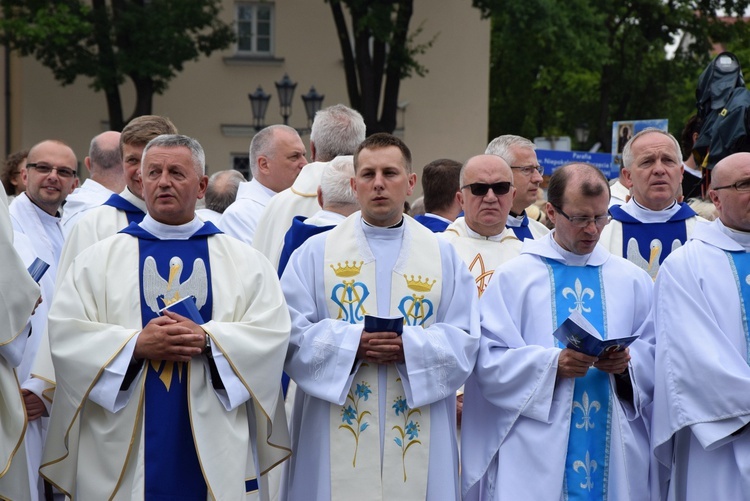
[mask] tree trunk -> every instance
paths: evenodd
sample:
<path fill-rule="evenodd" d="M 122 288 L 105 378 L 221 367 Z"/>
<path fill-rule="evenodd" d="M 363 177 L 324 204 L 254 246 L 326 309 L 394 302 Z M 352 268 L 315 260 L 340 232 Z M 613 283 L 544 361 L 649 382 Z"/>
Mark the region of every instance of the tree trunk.
<path fill-rule="evenodd" d="M 104 0 L 92 0 L 92 14 L 94 18 L 95 38 L 98 50 L 98 63 L 101 68 L 106 68 L 106 78 L 102 78 L 102 86 L 106 98 L 110 130 L 121 131 L 124 126 L 121 97 L 119 91 L 119 85 L 114 51 L 110 35 L 112 27 Z"/>

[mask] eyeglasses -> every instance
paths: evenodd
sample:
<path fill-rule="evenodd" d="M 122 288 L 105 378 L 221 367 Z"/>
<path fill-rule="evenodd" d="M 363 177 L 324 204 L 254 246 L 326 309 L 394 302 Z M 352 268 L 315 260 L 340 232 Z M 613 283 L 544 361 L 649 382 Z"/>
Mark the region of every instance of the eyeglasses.
<path fill-rule="evenodd" d="M 544 172 L 544 167 L 540 165 L 530 165 L 528 166 L 511 166 L 511 169 L 516 169 L 520 171 L 524 175 L 528 177 L 532 176 L 534 172 L 538 172 L 542 176 Z"/>
<path fill-rule="evenodd" d="M 572 225 L 579 228 L 587 228 L 592 222 L 599 228 L 603 227 L 611 221 L 612 217 L 610 214 L 592 217 L 590 216 L 574 216 L 572 217 L 568 215 L 560 208 L 552 204 L 552 206 L 555 210 L 569 220 Z"/>
<path fill-rule="evenodd" d="M 34 169 L 42 175 L 49 175 L 53 170 L 56 171 L 58 176 L 62 178 L 72 178 L 76 176 L 76 171 L 70 168 L 66 167 L 56 167 L 45 164 L 33 163 L 27 163 L 25 167 Z"/>
<path fill-rule="evenodd" d="M 479 196 L 485 196 L 491 188 L 495 195 L 503 195 L 509 193 L 511 186 L 511 182 L 498 182 L 496 183 L 472 183 L 461 187 L 461 190 L 468 188 L 470 188 L 472 195 Z"/>
<path fill-rule="evenodd" d="M 738 181 L 730 185 L 712 188 L 714 190 L 720 190 L 724 189 L 733 188 L 739 192 L 745 192 L 750 191 L 750 179 L 746 179 L 744 180 Z"/>

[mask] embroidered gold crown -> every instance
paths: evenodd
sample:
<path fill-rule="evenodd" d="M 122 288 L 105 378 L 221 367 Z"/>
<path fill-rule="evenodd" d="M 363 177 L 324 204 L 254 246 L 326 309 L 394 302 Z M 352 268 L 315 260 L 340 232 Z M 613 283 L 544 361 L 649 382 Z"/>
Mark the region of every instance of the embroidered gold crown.
<path fill-rule="evenodd" d="M 348 259 L 343 267 L 339 261 L 338 264 L 338 268 L 331 264 L 330 266 L 336 275 L 340 277 L 350 277 L 355 276 L 359 274 L 364 261 L 360 261 L 358 265 L 356 261 L 352 261 L 352 265 L 349 265 Z"/>
<path fill-rule="evenodd" d="M 422 276 L 418 275 L 416 281 L 413 274 L 410 279 L 405 275 L 404 275 L 407 285 L 407 287 L 415 291 L 422 292 L 429 292 L 437 280 L 432 280 L 431 284 L 427 276 L 423 282 L 422 280 Z"/>

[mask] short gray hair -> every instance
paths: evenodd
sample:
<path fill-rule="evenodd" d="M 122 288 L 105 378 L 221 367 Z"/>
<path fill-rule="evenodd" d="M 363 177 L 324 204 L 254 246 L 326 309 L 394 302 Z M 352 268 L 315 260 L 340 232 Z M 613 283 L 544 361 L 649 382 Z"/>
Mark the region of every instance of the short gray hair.
<path fill-rule="evenodd" d="M 315 145 L 315 160 L 325 162 L 330 161 L 339 155 L 352 155 L 360 143 L 366 138 L 366 128 L 363 118 L 359 112 L 342 104 L 338 104 L 318 111 L 315 116 L 311 130 L 310 141 Z"/>
<path fill-rule="evenodd" d="M 353 155 L 337 156 L 325 166 L 321 177 L 320 186 L 324 205 L 358 205 L 359 203 L 352 189 L 350 180 L 354 175 Z"/>
<path fill-rule="evenodd" d="M 515 164 L 516 159 L 510 150 L 514 147 L 524 148 L 528 148 L 532 150 L 536 149 L 535 144 L 530 140 L 520 136 L 514 135 L 501 135 L 491 141 L 488 145 L 484 153 L 499 156 L 511 166 Z"/>
<path fill-rule="evenodd" d="M 275 152 L 274 138 L 276 130 L 283 130 L 298 135 L 297 129 L 281 124 L 277 124 L 268 126 L 262 129 L 255 134 L 252 139 L 249 148 L 249 166 L 253 177 L 257 176 L 258 169 L 257 162 L 259 156 L 267 156 L 272 157 Z"/>
<path fill-rule="evenodd" d="M 623 168 L 629 168 L 634 161 L 632 150 L 632 143 L 639 138 L 644 135 L 651 133 L 659 133 L 669 138 L 673 143 L 675 148 L 676 158 L 682 160 L 682 151 L 679 143 L 677 139 L 669 133 L 660 129 L 652 127 L 650 127 L 640 131 L 632 137 L 626 144 L 623 149 L 622 156 L 622 164 Z"/>
<path fill-rule="evenodd" d="M 205 154 L 201 145 L 194 139 L 187 136 L 175 134 L 164 134 L 156 137 L 147 143 L 143 151 L 142 157 L 141 170 L 145 169 L 145 158 L 149 150 L 153 147 L 175 148 L 180 147 L 185 147 L 190 149 L 195 171 L 200 176 L 205 175 Z"/>
<path fill-rule="evenodd" d="M 229 205 L 230 205 L 236 200 L 239 184 L 246 180 L 243 174 L 236 170 L 231 169 L 217 172 L 210 176 L 205 195 L 205 207 L 219 213 L 223 213 Z"/>

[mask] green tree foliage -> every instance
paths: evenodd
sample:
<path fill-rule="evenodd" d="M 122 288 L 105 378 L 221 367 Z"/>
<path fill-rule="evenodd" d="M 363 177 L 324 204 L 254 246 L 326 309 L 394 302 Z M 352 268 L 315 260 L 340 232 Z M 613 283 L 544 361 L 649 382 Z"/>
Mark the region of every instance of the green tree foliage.
<path fill-rule="evenodd" d="M 227 47 L 234 39 L 232 28 L 219 20 L 220 0 L 96 0 L 88 2 L 76 0 L 0 0 L 2 15 L 0 22 L 0 40 L 25 56 L 33 56 L 52 71 L 56 79 L 63 85 L 71 84 L 79 77 L 90 77 L 93 90 L 105 92 L 110 124 L 112 130 L 119 130 L 133 117 L 151 113 L 154 94 L 162 94 L 167 88 L 168 82 L 182 70 L 185 62 Z M 131 117 L 125 120 L 119 88 L 128 78 L 135 87 L 136 103 Z"/>
<path fill-rule="evenodd" d="M 608 152 L 611 146 L 611 123 L 616 120 L 669 118 L 672 133 L 679 133 L 686 119 L 695 112 L 695 88 L 698 76 L 710 59 L 711 43 L 738 38 L 743 22 L 728 24 L 716 17 L 716 9 L 722 9 L 729 15 L 744 11 L 748 1 L 715 0 L 572 0 L 565 2 L 554 0 L 526 0 L 519 2 L 504 0 L 473 0 L 473 4 L 492 19 L 490 137 L 510 133 L 527 136 L 571 135 L 578 124 L 587 123 L 591 130 L 590 142 L 599 141 Z M 670 57 L 664 49 L 678 37 L 693 40 Z"/>
<path fill-rule="evenodd" d="M 368 135 L 378 132 L 393 132 L 396 126 L 398 98 L 401 80 L 416 74 L 423 77 L 427 70 L 415 59 L 432 45 L 434 38 L 425 43 L 418 43 L 414 40 L 423 32 L 421 26 L 410 33 L 409 26 L 413 12 L 413 0 L 326 0 L 330 5 L 340 44 L 344 63 L 347 90 L 351 106 L 362 114 L 367 127 Z"/>

